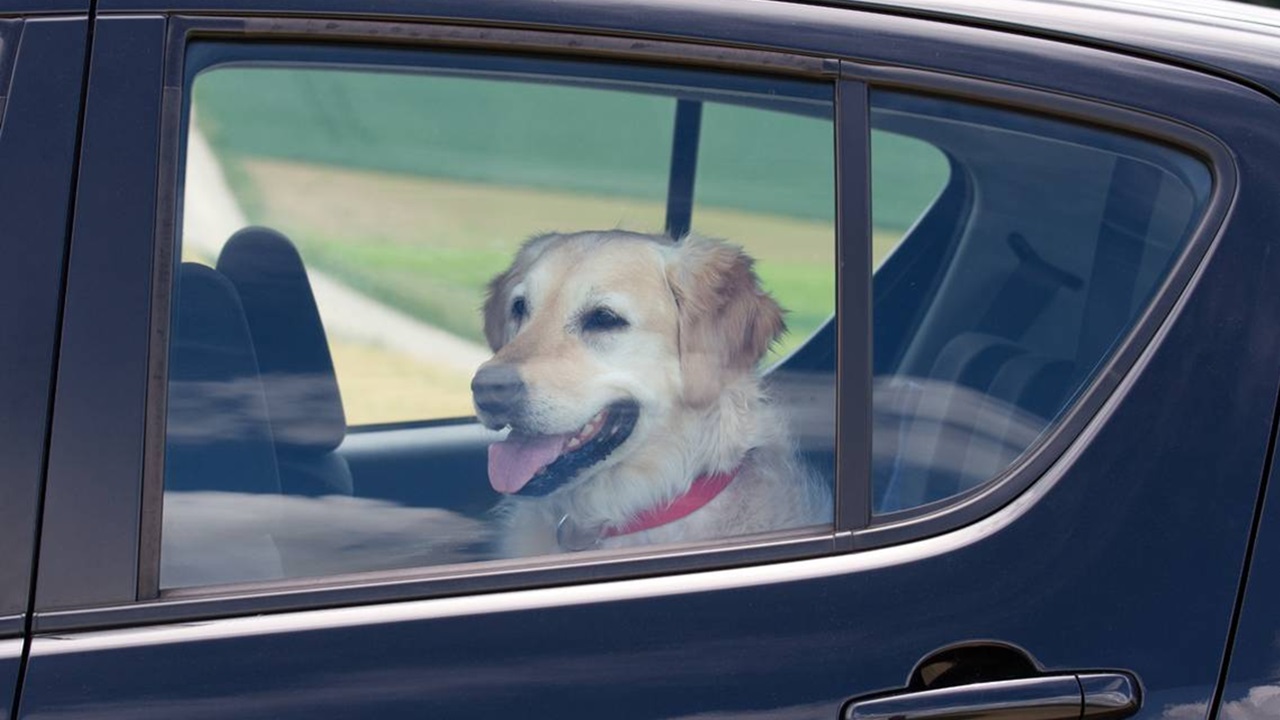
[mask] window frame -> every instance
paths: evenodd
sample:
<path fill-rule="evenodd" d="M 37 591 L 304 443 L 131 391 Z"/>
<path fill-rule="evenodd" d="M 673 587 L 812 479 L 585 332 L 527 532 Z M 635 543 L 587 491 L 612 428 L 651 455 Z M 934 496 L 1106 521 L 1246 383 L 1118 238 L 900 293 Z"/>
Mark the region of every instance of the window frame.
<path fill-rule="evenodd" d="M 433 41 L 477 47 L 695 65 L 728 69 L 747 65 L 761 72 L 794 72 L 795 68 L 778 69 L 779 58 L 801 59 L 803 71 L 864 87 L 871 85 L 943 95 L 1120 129 L 1173 143 L 1209 160 L 1215 181 L 1214 193 L 1200 225 L 1146 312 L 1066 418 L 1002 477 L 984 486 L 981 497 L 963 497 L 928 515 L 903 522 L 842 529 L 820 539 L 782 540 L 734 550 L 697 548 L 660 557 L 622 558 L 547 568 L 503 569 L 507 583 L 469 576 L 450 586 L 420 572 L 322 578 L 314 582 L 208 588 L 185 595 L 178 593 L 158 602 L 142 591 L 145 572 L 138 565 L 152 551 L 144 534 L 128 559 L 116 553 L 104 558 L 117 572 L 131 566 L 131 593 L 118 587 L 86 589 L 38 601 L 37 631 L 69 630 L 408 599 L 459 593 L 639 576 L 797 558 L 887 545 L 916 539 L 962 526 L 1011 501 L 1063 456 L 1100 409 L 1099 423 L 1111 409 L 1104 405 L 1166 319 L 1213 240 L 1235 193 L 1236 170 L 1229 152 L 1207 133 L 1148 113 L 1002 81 L 967 78 L 940 70 L 907 69 L 875 63 L 828 59 L 841 53 L 788 54 L 712 45 L 633 39 L 618 36 L 372 21 L 258 17 L 247 19 L 177 17 L 168 19 L 169 55 L 182 52 L 188 36 L 382 42 L 398 35 L 405 42 Z M 165 67 L 158 194 L 159 212 L 154 222 L 155 255 L 162 260 L 175 222 L 172 207 L 180 149 L 176 148 L 181 83 L 172 83 L 173 61 Z M 844 499 L 860 485 L 867 499 L 850 496 L 848 501 L 869 503 L 869 461 L 863 465 L 861 482 L 849 483 L 844 461 L 837 459 L 841 523 L 856 515 Z M 937 36 L 937 28 L 908 43 L 874 51 L 886 63 L 899 63 Z M 838 402 L 845 408 L 864 384 L 845 382 L 844 364 L 855 356 L 841 352 Z M 156 463 L 154 424 L 148 424 L 144 478 L 154 478 Z M 1077 58 L 1075 53 L 1093 52 L 1059 44 L 1060 63 L 1088 65 L 1098 59 Z M 165 262 L 156 262 L 154 293 L 168 295 Z M 159 523 L 154 497 L 141 510 L 143 526 Z M 839 451 L 843 451 L 854 428 L 838 416 Z M 1198 84 L 1203 91 L 1229 97 L 1222 82 L 1205 79 Z M 847 197 L 857 192 L 846 184 L 837 188 L 837 223 Z M 843 168 L 850 145 L 837 132 L 837 167 Z M 165 328 L 153 312 L 151 362 L 155 362 L 156 334 Z M 164 403 L 153 391 L 147 395 L 148 418 Z M 847 247 L 853 230 L 838 224 L 839 248 Z M 860 191 L 869 192 L 869 162 L 860 173 Z M 855 293 L 841 293 L 838 308 L 854 302 Z M 861 433 L 868 456 L 870 423 Z M 842 118 L 837 96 L 837 128 L 853 118 Z M 847 11 L 872 25 L 880 21 Z M 109 524 L 87 513 L 97 527 Z M 870 302 L 861 308 L 869 324 Z M 844 332 L 839 341 L 846 345 L 853 336 Z M 861 405 L 870 411 L 869 392 Z M 814 45 L 837 45 L 830 38 Z M 1149 98 L 1158 106 L 1169 98 Z M 870 250 L 869 235 L 860 245 Z M 866 118 L 860 122 L 869 140 Z M 1079 78 L 1073 84 L 1093 87 Z"/>
<path fill-rule="evenodd" d="M 1133 370 L 1178 302 L 1223 225 L 1236 192 L 1237 169 L 1230 151 L 1216 138 L 1196 128 L 1162 117 L 1087 99 L 979 79 L 912 68 L 847 63 L 841 67 L 873 89 L 926 94 L 956 102 L 973 103 L 1088 125 L 1098 130 L 1125 133 L 1148 141 L 1169 145 L 1204 162 L 1213 183 L 1205 207 L 1187 236 L 1186 242 L 1143 310 L 1056 420 L 1005 469 L 987 481 L 955 495 L 921 507 L 875 516 L 869 525 L 853 534 L 854 549 L 862 550 L 883 547 L 947 532 L 973 523 L 1007 505 L 1051 471 L 1093 423 L 1104 422 L 1113 405 L 1108 402 L 1132 376 Z"/>
<path fill-rule="evenodd" d="M 161 168 L 160 192 L 169 196 L 161 204 L 155 243 L 157 249 L 152 297 L 152 323 L 143 499 L 145 509 L 138 563 L 138 600 L 160 600 L 150 611 L 171 606 L 179 619 L 207 598 L 225 607 L 225 596 L 279 589 L 276 599 L 291 607 L 471 593 L 613 578 L 620 579 L 815 557 L 837 552 L 834 529 L 802 530 L 656 549 L 594 551 L 517 560 L 485 560 L 482 566 L 440 566 L 205 587 L 160 590 L 158 585 L 165 420 L 163 400 L 167 392 L 168 331 L 172 288 L 171 268 L 177 239 L 178 215 L 182 147 L 185 64 L 193 42 L 254 39 L 315 45 L 319 38 L 350 40 L 372 48 L 399 45 L 427 51 L 461 49 L 585 61 L 632 62 L 646 66 L 744 72 L 830 82 L 834 98 L 833 134 L 842 122 L 866 136 L 865 88 L 851 118 L 842 114 L 837 83 L 838 61 L 801 55 L 707 47 L 675 42 L 639 42 L 604 36 L 587 36 L 550 31 L 516 31 L 401 23 L 361 22 L 337 23 L 316 34 L 313 21 L 293 19 L 176 18 L 170 24 L 165 76 L 165 112 L 161 131 L 163 148 L 176 148 L 175 157 Z M 839 221 L 843 190 L 837 185 L 833 269 L 842 266 L 834 252 L 853 243 L 869 246 L 869 224 L 863 237 L 846 237 Z M 672 211 L 671 185 L 668 189 L 668 224 L 688 222 L 681 207 Z M 870 203 L 865 176 L 850 184 Z M 406 28 L 403 41 L 387 42 L 393 27 Z M 428 425 L 457 425 L 473 419 L 444 419 Z M 869 396 L 848 403 L 869 405 Z M 261 596 L 254 603 L 276 604 Z M 837 468 L 842 444 L 837 440 Z"/>

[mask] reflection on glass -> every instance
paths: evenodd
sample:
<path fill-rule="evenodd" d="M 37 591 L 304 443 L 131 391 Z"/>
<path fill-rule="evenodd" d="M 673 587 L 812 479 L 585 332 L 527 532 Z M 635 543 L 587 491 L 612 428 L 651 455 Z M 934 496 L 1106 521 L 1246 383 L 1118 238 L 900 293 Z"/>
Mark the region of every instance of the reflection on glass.
<path fill-rule="evenodd" d="M 568 62 L 349 49 L 342 64 L 227 62 L 191 77 L 180 265 L 176 268 L 170 345 L 160 586 L 168 588 L 418 567 L 587 550 L 702 541 L 831 525 L 834 442 L 834 281 L 833 88 L 829 83 Z M 692 206 L 694 235 L 677 242 L 663 233 L 670 204 Z M 699 107 L 705 123 L 677 139 L 676 103 Z"/>
<path fill-rule="evenodd" d="M 343 496 L 312 497 L 207 491 L 165 493 L 161 586 L 172 587 L 267 580 L 316 575 L 359 572 L 474 561 L 485 558 L 491 538 L 487 524 L 444 509 L 408 507 L 389 501 Z"/>
<path fill-rule="evenodd" d="M 875 212 L 895 217 L 906 233 L 874 276 L 874 507 L 878 514 L 900 511 L 953 497 L 995 478 L 1035 442 L 1084 389 L 1168 275 L 1207 201 L 1212 179 L 1202 162 L 1174 148 L 1115 132 L 1022 113 L 897 92 L 872 91 L 872 122 L 881 134 L 872 149 Z M 893 181 L 915 188 L 941 186 L 941 192 L 907 224 L 901 221 L 909 192 L 895 202 Z"/>

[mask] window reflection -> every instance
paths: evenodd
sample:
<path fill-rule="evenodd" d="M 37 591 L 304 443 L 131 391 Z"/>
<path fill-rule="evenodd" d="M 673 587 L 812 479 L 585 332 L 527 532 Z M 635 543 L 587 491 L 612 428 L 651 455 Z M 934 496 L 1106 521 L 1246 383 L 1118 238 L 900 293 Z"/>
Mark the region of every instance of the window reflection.
<path fill-rule="evenodd" d="M 944 500 L 977 487 L 1000 475 L 1054 423 L 1081 393 L 1148 304 L 1186 242 L 1208 198 L 1212 178 L 1202 162 L 1169 146 L 1117 132 L 1024 113 L 906 93 L 872 90 L 872 122 L 881 141 L 872 145 L 874 210 L 906 230 L 890 256 L 878 267 L 874 279 L 874 510 L 886 514 Z M 894 197 L 894 182 L 917 188 L 942 186 L 941 192 L 907 224 Z"/>

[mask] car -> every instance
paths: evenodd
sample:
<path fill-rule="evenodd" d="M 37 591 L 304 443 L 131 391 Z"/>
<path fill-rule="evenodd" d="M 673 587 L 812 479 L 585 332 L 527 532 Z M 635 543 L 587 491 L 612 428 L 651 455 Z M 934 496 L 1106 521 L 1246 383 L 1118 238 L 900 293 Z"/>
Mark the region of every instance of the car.
<path fill-rule="evenodd" d="M 1276 713 L 1280 497 L 1269 491 L 1280 405 L 1280 204 L 1280 11 L 1225 2 L 645 0 L 466 0 L 0 0 L 0 315 L 5 373 L 0 373 L 0 713 L 9 718 L 594 717 L 641 718 L 1254 718 Z M 470 377 L 495 349 L 479 317 L 489 282 L 536 233 L 615 229 L 663 234 L 677 245 L 692 233 L 740 246 L 790 328 L 755 370 L 808 472 L 828 489 L 834 510 L 818 525 L 753 528 L 732 536 L 602 547 L 603 527 L 552 536 L 548 549 L 520 558 L 503 551 L 499 483 L 486 481 L 490 446 L 504 436 L 473 417 Z"/>

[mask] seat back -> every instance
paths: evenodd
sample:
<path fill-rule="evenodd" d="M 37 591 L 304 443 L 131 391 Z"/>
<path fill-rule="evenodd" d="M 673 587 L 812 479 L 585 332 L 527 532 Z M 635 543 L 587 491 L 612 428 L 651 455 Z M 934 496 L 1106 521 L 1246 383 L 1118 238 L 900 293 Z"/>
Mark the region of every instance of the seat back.
<path fill-rule="evenodd" d="M 1032 444 L 1064 404 L 1074 368 L 1072 361 L 1037 354 L 1014 342 L 995 336 L 973 332 L 960 334 L 942 349 L 928 378 L 901 376 L 878 379 L 874 386 L 873 478 L 876 511 L 883 513 L 921 506 L 959 494 L 999 475 Z"/>
<path fill-rule="evenodd" d="M 268 228 L 248 227 L 234 234 L 224 246 L 217 263 L 218 271 L 228 278 L 239 293 L 256 351 L 283 489 L 286 494 L 313 496 L 353 493 L 353 481 L 347 462 L 333 452 L 345 437 L 346 421 L 329 346 L 306 270 L 294 244 L 282 234 Z"/>
<path fill-rule="evenodd" d="M 179 270 L 169 368 L 160 587 L 216 584 L 283 577 L 283 563 L 269 523 L 253 520 L 269 515 L 281 489 L 267 416 L 266 398 L 259 378 L 254 348 L 239 300 L 232 285 L 212 268 L 184 262 Z M 225 522 L 228 516 L 245 519 L 237 524 Z"/>
<path fill-rule="evenodd" d="M 192 263 L 181 264 L 170 361 L 165 466 L 166 491 L 204 490 L 249 493 L 279 493 L 281 489 L 275 461 L 264 390 L 259 378 L 253 343 L 234 287 L 213 269 Z"/>

